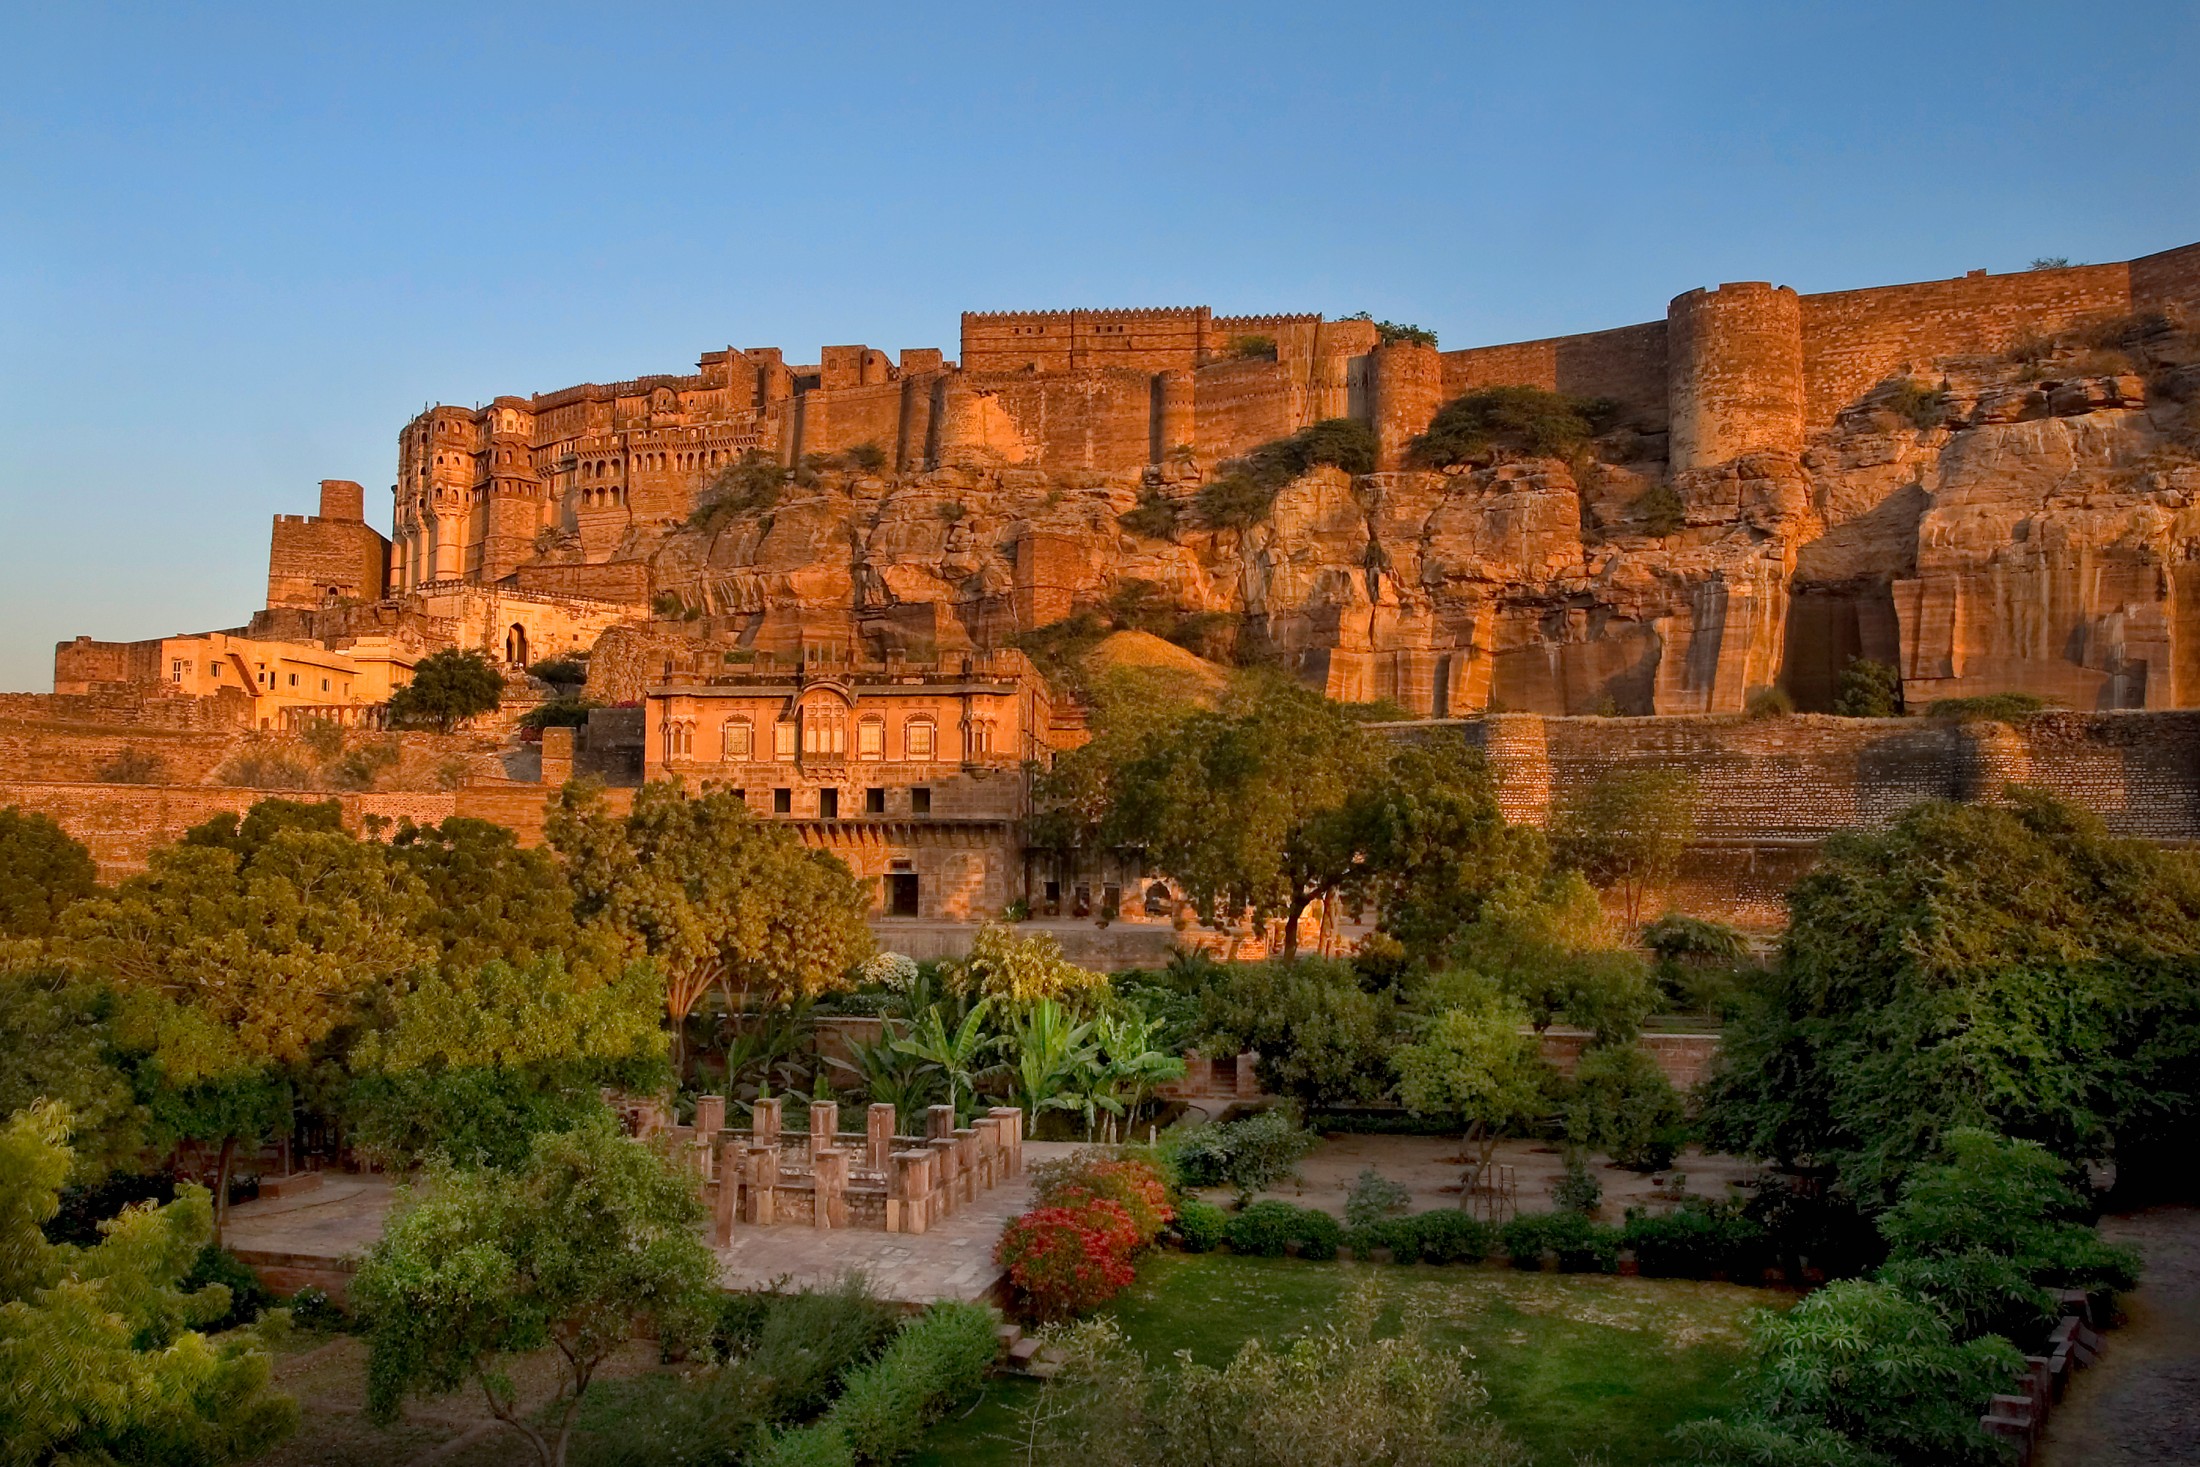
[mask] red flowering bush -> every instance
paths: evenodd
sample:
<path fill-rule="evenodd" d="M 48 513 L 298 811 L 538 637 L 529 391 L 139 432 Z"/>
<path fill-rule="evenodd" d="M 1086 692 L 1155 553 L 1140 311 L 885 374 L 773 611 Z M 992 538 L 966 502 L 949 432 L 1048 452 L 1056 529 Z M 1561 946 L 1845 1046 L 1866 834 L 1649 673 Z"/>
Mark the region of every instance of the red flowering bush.
<path fill-rule="evenodd" d="M 1105 1198 L 1086 1198 L 1078 1207 L 1042 1206 L 1009 1220 L 994 1254 L 1034 1316 L 1044 1319 L 1069 1317 L 1100 1306 L 1133 1281 L 1135 1274 L 1128 1258 L 1137 1237 L 1130 1215 L 1120 1204 Z"/>
<path fill-rule="evenodd" d="M 1118 1204 L 1129 1217 L 1135 1236 L 1135 1248 L 1149 1247 L 1174 1216 L 1166 1181 L 1151 1162 L 1135 1157 L 1115 1157 L 1083 1153 L 1063 1161 L 1034 1168 L 1037 1200 L 1040 1206 L 1076 1208 L 1091 1200 L 1108 1200 Z"/>

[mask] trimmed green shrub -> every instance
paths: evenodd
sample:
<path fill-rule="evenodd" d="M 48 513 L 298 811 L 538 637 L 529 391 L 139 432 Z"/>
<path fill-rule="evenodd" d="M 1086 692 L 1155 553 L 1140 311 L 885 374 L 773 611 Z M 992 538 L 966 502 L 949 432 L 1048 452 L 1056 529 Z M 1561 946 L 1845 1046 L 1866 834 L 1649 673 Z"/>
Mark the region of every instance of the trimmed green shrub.
<path fill-rule="evenodd" d="M 1291 1244 L 1298 1243 L 1301 1257 L 1313 1259 L 1334 1259 L 1345 1235 L 1340 1224 L 1325 1213 L 1274 1200 L 1256 1202 L 1228 1221 L 1224 1234 L 1233 1251 L 1252 1256 L 1274 1257 L 1283 1255 Z"/>
<path fill-rule="evenodd" d="M 1600 1226 L 1578 1212 L 1552 1212 L 1520 1215 L 1504 1225 L 1499 1234 L 1515 1268 L 1536 1268 L 1544 1251 L 1556 1252 L 1562 1270 L 1580 1272 L 1614 1272 L 1620 1244 L 1618 1230 Z"/>
<path fill-rule="evenodd" d="M 1181 1247 L 1187 1252 L 1202 1253 L 1211 1251 L 1224 1240 L 1228 1219 L 1221 1207 L 1195 1200 L 1188 1200 L 1179 1205 L 1173 1224 L 1174 1231 Z"/>
<path fill-rule="evenodd" d="M 1401 1221 L 1401 1229 L 1409 1226 L 1415 1239 L 1418 1258 L 1431 1263 L 1479 1262 L 1489 1254 L 1493 1232 L 1488 1225 L 1457 1209 L 1439 1209 L 1425 1212 Z"/>
<path fill-rule="evenodd" d="M 1767 1266 L 1769 1241 L 1764 1227 L 1734 1208 L 1693 1204 L 1659 1216 L 1631 1208 L 1621 1235 L 1621 1245 L 1634 1251 L 1645 1275 L 1702 1278 L 1721 1272 L 1743 1277 Z"/>

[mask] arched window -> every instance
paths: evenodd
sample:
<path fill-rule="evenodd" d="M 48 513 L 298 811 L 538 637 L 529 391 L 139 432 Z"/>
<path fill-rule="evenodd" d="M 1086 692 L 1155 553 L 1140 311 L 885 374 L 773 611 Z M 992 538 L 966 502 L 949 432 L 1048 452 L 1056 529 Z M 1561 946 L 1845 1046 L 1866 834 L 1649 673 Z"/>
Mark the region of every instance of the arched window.
<path fill-rule="evenodd" d="M 884 756 L 885 726 L 883 718 L 874 715 L 865 717 L 858 723 L 857 754 L 861 760 L 882 760 Z"/>
<path fill-rule="evenodd" d="M 928 715 L 909 719 L 904 725 L 903 744 L 904 758 L 911 761 L 928 761 L 934 757 L 935 743 L 935 724 Z"/>
<path fill-rule="evenodd" d="M 753 756 L 753 729 L 748 719 L 734 719 L 726 723 L 723 730 L 723 759 L 727 762 L 748 762 Z"/>
<path fill-rule="evenodd" d="M 523 626 L 515 623 L 508 629 L 506 641 L 506 661 L 513 666 L 525 666 L 528 661 L 527 650 L 527 636 Z"/>

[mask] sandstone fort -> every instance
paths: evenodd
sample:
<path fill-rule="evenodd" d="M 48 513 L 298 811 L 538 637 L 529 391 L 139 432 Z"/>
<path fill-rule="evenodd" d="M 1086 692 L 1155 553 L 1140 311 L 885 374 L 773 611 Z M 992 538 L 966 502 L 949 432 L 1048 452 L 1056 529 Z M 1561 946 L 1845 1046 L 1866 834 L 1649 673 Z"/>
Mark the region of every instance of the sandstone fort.
<path fill-rule="evenodd" d="M 52 695 L 0 699 L 9 802 L 55 812 L 116 871 L 209 810 L 246 803 L 238 760 L 315 725 L 370 726 L 422 656 L 448 646 L 484 651 L 516 676 L 506 720 L 436 750 L 412 734 L 398 771 L 345 795 L 353 813 L 483 813 L 528 828 L 547 783 L 583 772 L 622 786 L 661 776 L 734 788 L 874 878 L 880 918 L 967 922 L 1017 902 L 1062 916 L 1166 910 L 1166 896 L 1134 869 L 1069 870 L 1024 847 L 1030 769 L 1085 735 L 1078 701 L 1033 661 L 1050 628 L 1108 632 L 1135 655 L 1274 664 L 1339 699 L 1394 704 L 1400 723 L 1484 746 L 1514 817 L 1536 820 L 1565 781 L 1617 759 L 1683 762 L 1705 775 L 1704 876 L 1730 910 L 1760 910 L 1828 829 L 1883 821 L 1911 800 L 2029 778 L 2102 810 L 2118 827 L 2170 840 L 2199 835 L 2200 691 L 2200 244 L 2130 260 L 1805 295 L 1762 281 L 1685 290 L 1651 321 L 1560 338 L 1443 350 L 1417 329 L 1309 314 L 1219 317 L 1203 307 L 966 312 L 957 351 L 830 346 L 802 365 L 767 347 L 705 349 L 692 371 L 430 408 L 399 429 L 388 511 L 356 481 L 324 480 L 316 514 L 275 520 L 265 604 L 238 627 L 138 642 L 61 644 Z M 1598 436 L 1570 455 L 1427 467 L 1411 449 L 1447 402 L 1521 385 L 1599 403 Z M 1372 470 L 1307 469 L 1248 518 L 1218 523 L 1201 496 L 1262 447 L 1339 418 L 1373 431 Z M 1913 713 L 1942 698 L 2029 692 L 2061 708 L 2019 726 L 1827 718 L 1842 670 L 1862 658 L 1894 667 Z M 566 655 L 586 660 L 589 724 L 518 747 L 507 720 L 550 693 L 521 670 Z M 1775 687 L 1804 715 L 1769 723 L 1732 718 Z M 157 778 L 111 778 L 127 750 Z"/>

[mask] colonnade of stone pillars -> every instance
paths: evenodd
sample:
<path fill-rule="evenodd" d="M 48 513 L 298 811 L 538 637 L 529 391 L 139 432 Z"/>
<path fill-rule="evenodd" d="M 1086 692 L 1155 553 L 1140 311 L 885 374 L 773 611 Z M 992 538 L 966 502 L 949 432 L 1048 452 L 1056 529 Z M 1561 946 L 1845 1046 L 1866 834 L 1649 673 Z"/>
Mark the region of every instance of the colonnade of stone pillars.
<path fill-rule="evenodd" d="M 868 1106 L 861 1138 L 840 1136 L 838 1104 L 818 1100 L 809 1106 L 808 1135 L 789 1139 L 783 1133 L 783 1101 L 760 1098 L 751 1108 L 751 1127 L 745 1135 L 725 1128 L 726 1100 L 718 1095 L 697 1100 L 694 1126 L 676 1126 L 661 1101 L 644 1102 L 630 1111 L 637 1136 L 666 1135 L 692 1166 L 710 1209 L 714 1239 L 728 1244 L 736 1226 L 802 1221 L 805 1195 L 810 1225 L 829 1231 L 880 1216 L 886 1231 L 922 1233 L 989 1190 L 1022 1173 L 1023 1114 L 1016 1107 L 996 1107 L 958 1128 L 953 1106 L 929 1107 L 923 1138 L 896 1136 L 896 1108 L 884 1103 Z M 851 1186 L 857 1200 L 868 1199 L 861 1208 L 851 1207 Z"/>

